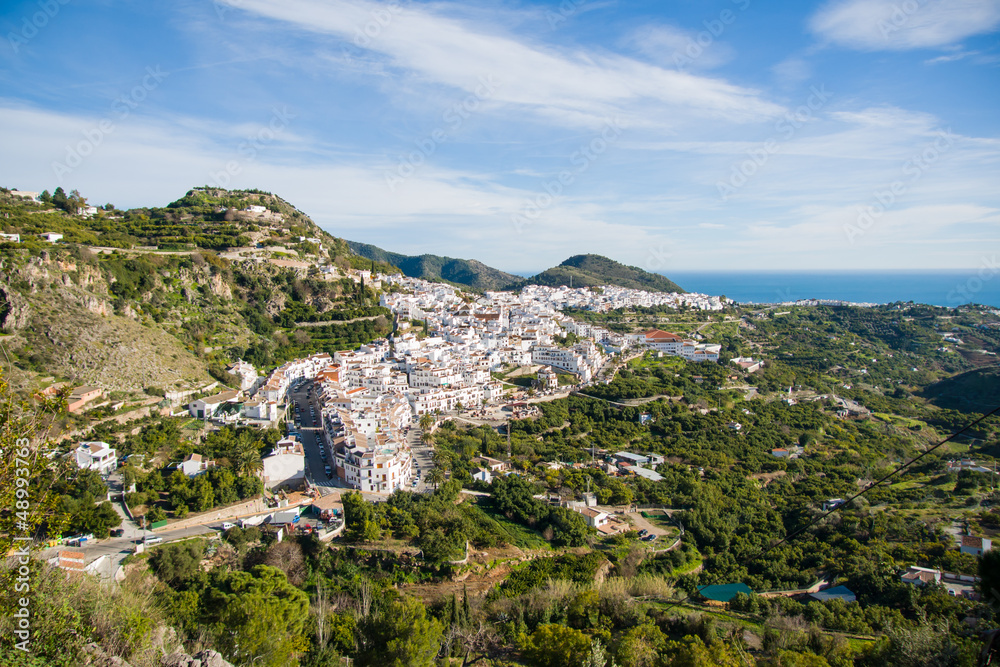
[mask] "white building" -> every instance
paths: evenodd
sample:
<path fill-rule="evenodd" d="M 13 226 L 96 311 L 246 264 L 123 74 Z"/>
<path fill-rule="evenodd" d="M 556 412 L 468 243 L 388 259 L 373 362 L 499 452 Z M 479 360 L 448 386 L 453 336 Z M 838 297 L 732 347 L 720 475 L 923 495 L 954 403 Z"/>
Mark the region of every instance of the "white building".
<path fill-rule="evenodd" d="M 531 363 L 555 367 L 578 374 L 583 381 L 590 381 L 592 374 L 592 368 L 588 360 L 575 348 L 563 348 L 552 346 L 537 345 L 531 348 Z"/>
<path fill-rule="evenodd" d="M 717 362 L 722 346 L 718 344 L 700 344 L 666 331 L 654 329 L 637 334 L 632 334 L 630 337 L 633 342 L 658 352 L 673 356 L 680 356 L 691 361 L 706 361 Z"/>
<path fill-rule="evenodd" d="M 277 443 L 274 450 L 263 459 L 263 478 L 265 487 L 275 489 L 283 485 L 294 488 L 304 483 L 305 479 L 305 456 L 303 447 L 301 442 L 294 438 L 284 438 Z"/>
<path fill-rule="evenodd" d="M 272 400 L 266 400 L 262 398 L 255 398 L 244 403 L 244 418 L 270 422 L 278 421 L 279 416 L 279 411 L 277 402 Z"/>
<path fill-rule="evenodd" d="M 52 232 L 40 233 L 39 237 L 46 241 L 50 243 L 57 243 L 63 239 L 63 234 L 59 233 Z"/>
<path fill-rule="evenodd" d="M 976 556 L 980 556 L 984 553 L 992 549 L 992 540 L 988 538 L 969 535 L 962 535 L 961 540 L 960 552 Z"/>
<path fill-rule="evenodd" d="M 335 458 L 338 468 L 338 475 L 354 488 L 364 492 L 387 493 L 403 488 L 409 482 L 412 472 L 412 457 L 409 448 L 398 442 L 392 441 L 383 436 L 370 439 L 362 437 L 355 437 L 355 444 L 346 444 L 335 452 Z"/>
<path fill-rule="evenodd" d="M 610 519 L 609 515 L 604 512 L 586 506 L 579 509 L 579 513 L 583 515 L 584 519 L 589 527 L 596 529 L 606 524 Z"/>
<path fill-rule="evenodd" d="M 40 193 L 36 192 L 29 191 L 11 190 L 10 193 L 12 196 L 36 202 L 39 202 Z"/>
<path fill-rule="evenodd" d="M 550 367 L 544 367 L 537 372 L 538 383 L 542 389 L 557 389 L 559 385 L 558 380 L 558 374 Z"/>
<path fill-rule="evenodd" d="M 241 391 L 249 391 L 254 388 L 258 378 L 258 374 L 253 365 L 240 359 L 227 368 L 228 373 L 239 378 Z"/>
<path fill-rule="evenodd" d="M 190 415 L 195 418 L 202 419 L 210 419 L 221 406 L 227 403 L 236 403 L 240 393 L 236 391 L 226 391 L 215 395 L 195 400 L 190 403 L 188 407 Z"/>
<path fill-rule="evenodd" d="M 211 468 L 215 467 L 215 462 L 202 459 L 202 455 L 195 453 L 191 453 L 181 462 L 176 464 L 176 468 L 180 470 L 188 477 L 193 477 L 203 473 Z"/>
<path fill-rule="evenodd" d="M 96 470 L 103 475 L 108 474 L 117 468 L 117 458 L 116 451 L 107 443 L 98 441 L 81 442 L 75 451 L 75 459 L 79 468 Z"/>

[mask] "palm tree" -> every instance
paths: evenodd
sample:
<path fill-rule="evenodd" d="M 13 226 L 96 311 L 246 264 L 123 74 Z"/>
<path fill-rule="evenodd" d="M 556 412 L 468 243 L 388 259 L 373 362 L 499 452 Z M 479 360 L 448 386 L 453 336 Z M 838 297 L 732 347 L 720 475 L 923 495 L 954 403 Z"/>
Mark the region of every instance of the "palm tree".
<path fill-rule="evenodd" d="M 239 476 L 249 476 L 254 475 L 263 470 L 263 465 L 260 453 L 260 449 L 263 444 L 262 440 L 253 440 L 248 434 L 244 433 L 237 440 L 234 447 L 232 464 L 235 472 Z"/>
<path fill-rule="evenodd" d="M 419 426 L 421 429 L 426 431 L 428 429 L 432 426 L 434 422 L 434 418 L 428 413 L 424 413 L 421 417 L 419 421 Z"/>
<path fill-rule="evenodd" d="M 428 481 L 434 484 L 435 490 L 439 489 L 439 485 L 445 481 L 445 475 L 444 471 L 440 468 L 435 467 L 428 472 L 427 477 Z"/>

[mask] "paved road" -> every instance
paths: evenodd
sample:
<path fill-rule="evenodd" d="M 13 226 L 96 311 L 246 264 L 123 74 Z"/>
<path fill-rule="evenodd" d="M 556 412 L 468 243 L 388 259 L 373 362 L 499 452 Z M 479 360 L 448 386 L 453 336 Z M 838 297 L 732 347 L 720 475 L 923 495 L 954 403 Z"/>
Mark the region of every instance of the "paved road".
<path fill-rule="evenodd" d="M 417 485 L 409 485 L 409 489 L 418 492 L 423 492 L 431 489 L 427 482 L 427 474 L 434 467 L 433 460 L 433 447 L 423 444 L 421 440 L 423 431 L 417 426 L 412 426 L 407 438 L 413 458 L 413 479 L 418 481 Z"/>
<path fill-rule="evenodd" d="M 296 422 L 305 453 L 306 476 L 309 482 L 315 486 L 330 491 L 341 487 L 337 476 L 328 477 L 324 469 L 328 464 L 333 471 L 333 454 L 326 446 L 322 430 L 320 402 L 313 392 L 310 396 L 311 382 L 305 382 L 290 393 L 293 404 L 289 409 L 294 415 L 294 403 L 300 407 Z M 323 459 L 320 452 L 320 444 L 323 444 L 327 459 Z M 309 413 L 311 407 L 314 413 Z"/>
<path fill-rule="evenodd" d="M 57 557 L 59 551 L 66 550 L 85 553 L 85 562 L 89 564 L 102 556 L 108 556 L 111 563 L 100 572 L 102 578 L 110 578 L 118 568 L 123 559 L 134 552 L 136 542 L 142 532 L 139 528 L 134 528 L 130 535 L 129 528 L 123 525 L 127 532 L 124 537 L 89 541 L 79 548 L 63 546 L 51 548 L 42 552 L 41 557 L 47 559 Z M 207 526 L 195 526 L 171 531 L 161 531 L 154 534 L 163 539 L 164 543 L 204 534 L 211 534 L 217 532 L 214 528 Z M 153 536 L 153 531 L 145 531 L 144 535 Z"/>
<path fill-rule="evenodd" d="M 297 418 L 298 430 L 306 454 L 306 476 L 309 482 L 324 492 L 349 488 L 334 472 L 333 478 L 327 477 L 324 469 L 326 465 L 330 465 L 333 471 L 333 454 L 326 445 L 322 430 L 320 402 L 314 394 L 311 398 L 308 392 L 313 383 L 303 383 L 290 393 L 292 401 L 301 407 Z M 413 426 L 407 436 L 414 462 L 414 478 L 419 480 L 417 486 L 407 485 L 405 489 L 420 492 L 427 490 L 425 480 L 427 472 L 433 467 L 433 448 L 425 445 L 421 441 L 421 431 L 418 426 Z M 326 450 L 327 460 L 321 458 L 320 449 L 321 442 Z M 380 500 L 386 499 L 380 494 L 375 494 L 371 499 Z M 294 415 L 294 404 L 290 409 Z M 312 406 L 314 414 L 309 413 Z"/>

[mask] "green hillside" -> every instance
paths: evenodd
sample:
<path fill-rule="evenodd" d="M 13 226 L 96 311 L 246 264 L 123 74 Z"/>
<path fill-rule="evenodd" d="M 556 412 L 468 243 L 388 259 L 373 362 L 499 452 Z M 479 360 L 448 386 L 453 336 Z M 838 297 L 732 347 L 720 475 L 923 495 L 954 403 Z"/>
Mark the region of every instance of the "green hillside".
<path fill-rule="evenodd" d="M 571 257 L 560 264 L 526 280 L 522 283 L 552 286 L 571 285 L 577 287 L 585 287 L 605 285 L 615 285 L 628 288 L 660 292 L 685 292 L 682 288 L 665 277 L 651 273 L 637 267 L 628 266 L 599 255 L 588 254 Z"/>
<path fill-rule="evenodd" d="M 347 241 L 349 247 L 359 256 L 398 267 L 407 276 L 428 280 L 440 280 L 468 287 L 478 291 L 503 289 L 522 280 L 519 276 L 513 275 L 488 266 L 476 260 L 466 260 L 428 254 L 417 256 L 410 256 L 386 251 L 373 245 Z"/>
<path fill-rule="evenodd" d="M 1000 405 L 1000 366 L 991 366 L 972 370 L 944 379 L 929 386 L 922 390 L 921 395 L 939 407 L 967 412 L 986 412 Z"/>
<path fill-rule="evenodd" d="M 0 327 L 7 356 L 4 373 L 19 391 L 35 391 L 55 382 L 98 384 L 112 392 L 138 399 L 145 390 L 176 391 L 201 386 L 212 377 L 231 383 L 222 368 L 240 357 L 263 369 L 311 353 L 349 348 L 390 333 L 392 313 L 378 305 L 378 291 L 359 279 L 356 269 L 396 270 L 353 254 L 345 242 L 326 233 L 294 206 L 269 193 L 198 188 L 164 207 L 121 210 L 108 204 L 89 218 L 74 213 L 87 202 L 76 193 L 55 192 L 41 203 L 19 200 L 0 188 L 0 230 L 20 236 L 20 242 L 0 242 Z M 38 235 L 47 231 L 64 235 L 59 243 L 50 243 Z"/>

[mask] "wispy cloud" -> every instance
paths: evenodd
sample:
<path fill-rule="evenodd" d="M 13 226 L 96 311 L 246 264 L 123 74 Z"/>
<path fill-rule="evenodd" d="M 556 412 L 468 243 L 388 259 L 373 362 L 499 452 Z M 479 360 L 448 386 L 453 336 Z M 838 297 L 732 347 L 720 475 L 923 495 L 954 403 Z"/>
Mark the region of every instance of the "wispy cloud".
<path fill-rule="evenodd" d="M 365 48 L 386 58 L 392 66 L 424 82 L 474 92 L 481 76 L 492 75 L 503 84 L 492 100 L 513 112 L 512 107 L 530 111 L 550 122 L 597 127 L 616 115 L 633 124 L 654 127 L 670 126 L 674 113 L 696 118 L 708 116 L 733 122 L 751 122 L 776 116 L 783 107 L 764 98 L 761 92 L 718 79 L 671 70 L 601 50 L 562 50 L 520 39 L 490 26 L 445 16 L 442 4 L 432 8 L 408 5 L 396 11 L 372 39 L 356 41 Z M 365 0 L 286 0 L 278 4 L 261 0 L 228 0 L 234 7 L 268 19 L 278 20 L 301 31 L 330 35 L 340 39 L 355 39 L 359 29 L 386 6 Z"/>
<path fill-rule="evenodd" d="M 834 0 L 813 15 L 808 24 L 812 31 L 829 42 L 854 49 L 869 51 L 938 48 L 954 44 L 968 37 L 995 31 L 1000 23 L 1000 4 L 995 0 L 914 0 L 903 2 L 896 0 Z"/>
<path fill-rule="evenodd" d="M 670 68 L 713 69 L 731 61 L 736 55 L 735 50 L 727 44 L 714 40 L 706 47 L 700 44 L 698 31 L 687 30 L 668 24 L 644 26 L 634 31 L 627 39 L 625 44 L 643 54 L 654 63 Z M 691 53 L 696 53 L 697 57 L 692 58 Z"/>

